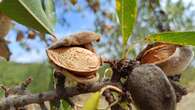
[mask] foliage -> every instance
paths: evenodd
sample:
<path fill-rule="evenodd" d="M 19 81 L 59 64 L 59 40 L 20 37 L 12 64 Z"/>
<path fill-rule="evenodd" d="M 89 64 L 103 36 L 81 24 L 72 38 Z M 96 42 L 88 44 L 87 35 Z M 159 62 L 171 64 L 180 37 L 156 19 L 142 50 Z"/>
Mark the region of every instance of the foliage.
<path fill-rule="evenodd" d="M 29 86 L 30 91 L 34 92 L 38 92 L 45 91 L 49 89 L 50 77 L 52 73 L 52 71 L 48 65 L 46 64 L 21 64 L 9 62 L 0 62 L 0 72 L 1 70 L 0 79 L 0 84 L 2 84 L 6 86 L 12 86 L 16 85 L 20 83 L 30 76 L 34 79 L 33 80 L 31 84 Z M 2 97 L 2 95 L 3 91 L 0 91 Z"/>
<path fill-rule="evenodd" d="M 48 17 L 51 18 L 51 16 L 48 16 L 48 12 L 52 12 L 50 10 L 50 8 L 46 8 L 49 10 L 47 11 L 45 12 L 43 9 L 42 4 L 40 0 L 3 0 L 0 4 L 0 10 L 7 15 L 18 22 L 25 25 L 29 27 L 31 27 L 39 31 L 44 33 L 47 32 L 53 35 L 53 28 L 51 24 L 51 19 L 48 19 Z M 50 6 L 52 5 L 48 4 L 47 3 L 47 7 Z M 7 7 L 11 7 L 12 8 L 7 8 Z M 47 12 L 47 14 L 45 13 Z"/>
<path fill-rule="evenodd" d="M 72 107 L 68 104 L 70 103 L 66 103 L 68 102 L 64 100 L 61 100 L 61 105 L 62 105 L 61 109 L 64 110 L 72 110 Z"/>
<path fill-rule="evenodd" d="M 0 51 L 1 49 L 0 54 L 0 60 L 6 58 L 4 59 L 9 60 L 9 58 L 11 54 L 7 45 L 7 43 L 4 39 L 0 39 Z"/>
<path fill-rule="evenodd" d="M 123 58 L 130 54 L 135 56 L 138 49 L 134 48 L 135 47 L 132 42 L 137 43 L 142 46 L 141 38 L 142 40 L 144 36 L 149 33 L 156 33 L 158 34 L 152 34 L 147 37 L 147 41 L 154 42 L 158 41 L 184 45 L 195 45 L 195 35 L 194 37 L 195 32 L 175 32 L 157 33 L 159 31 L 156 26 L 158 26 L 154 23 L 156 20 L 154 16 L 156 16 L 149 7 L 152 3 L 147 1 L 141 2 L 140 1 L 138 9 L 139 14 L 137 19 L 137 1 L 135 0 L 116 0 L 116 7 L 120 25 L 117 22 L 116 17 L 113 17 L 114 13 L 112 12 L 107 12 L 107 10 L 102 10 L 100 6 L 100 1 L 96 0 L 87 0 L 86 2 L 88 7 L 92 10 L 94 15 L 96 15 L 95 26 L 96 33 L 97 31 L 104 35 L 104 42 L 100 42 L 98 46 L 99 48 L 104 47 L 103 54 L 107 53 L 109 57 L 118 57 L 122 49 L 122 56 Z M 50 0 L 4 0 L 0 5 L 0 10 L 19 23 L 20 23 L 44 33 L 46 32 L 54 36 L 53 27 L 56 21 L 55 16 L 55 12 L 54 1 Z M 47 65 L 35 64 L 29 65 L 23 64 L 19 65 L 14 63 L 0 63 L 0 70 L 2 70 L 0 83 L 7 85 L 11 85 L 15 84 L 24 80 L 27 76 L 32 75 L 36 81 L 35 80 L 30 88 L 34 92 L 36 92 L 48 89 L 51 71 Z M 192 22 L 189 17 L 184 21 L 179 17 L 184 14 L 184 7 L 181 0 L 178 1 L 175 6 L 179 5 L 179 13 L 176 7 L 170 10 L 166 7 L 167 12 L 171 14 L 170 24 L 181 22 L 175 29 L 182 30 L 183 24 L 188 23 L 188 27 L 193 28 Z M 83 110 L 95 110 L 99 101 L 100 93 L 96 91 L 92 96 L 85 104 Z M 76 4 L 79 4 L 77 0 L 65 1 L 64 0 L 64 4 L 72 3 L 74 6 L 68 5 L 70 9 L 65 9 L 63 10 L 65 14 L 72 9 L 74 9 Z M 18 42 L 23 41 L 24 37 L 21 31 L 17 31 L 18 33 L 16 38 Z M 129 50 L 133 50 L 128 53 L 127 48 L 128 44 L 130 44 Z M 134 27 L 136 20 L 142 19 Z M 13 73 L 10 72 L 17 69 L 15 68 L 20 68 Z M 81 8 L 78 8 L 77 12 L 81 12 Z M 128 40 L 130 36 L 133 36 L 132 40 Z M 63 103 L 64 109 L 68 106 Z M 121 37 L 120 37 L 122 33 L 122 42 L 120 41 Z M 121 31 L 122 32 L 118 31 L 120 26 Z M 135 28 L 135 32 L 133 32 L 133 28 Z M 7 48 L 7 45 L 3 45 Z M 43 80 L 45 82 L 39 82 Z M 63 17 L 62 19 L 66 22 Z M 165 5 L 169 6 L 170 4 Z M 142 25 L 145 23 L 145 26 Z M 9 69 L 7 68 L 9 65 Z M 185 82 L 185 78 L 183 81 Z M 13 8 L 6 8 L 11 7 Z M 110 23 L 106 22 L 109 21 Z"/>
<path fill-rule="evenodd" d="M 134 25 L 136 20 L 137 10 L 137 0 L 116 0 L 116 8 L 118 16 L 120 22 L 121 32 L 122 30 L 123 46 L 123 59 L 125 54 L 126 49 L 127 42 L 132 33 Z"/>
<path fill-rule="evenodd" d="M 191 45 L 195 46 L 195 41 L 194 43 L 195 39 L 195 32 L 165 32 L 163 33 L 153 34 L 148 36 L 146 39 L 149 41 L 153 41 L 164 42 L 176 44 L 185 45 Z"/>
<path fill-rule="evenodd" d="M 42 4 L 44 10 L 47 16 L 47 18 L 52 25 L 52 27 L 54 27 L 56 22 L 55 6 L 53 5 L 55 5 L 54 0 L 42 0 L 43 3 Z"/>
<path fill-rule="evenodd" d="M 101 94 L 98 90 L 98 92 L 93 93 L 91 97 L 86 101 L 82 110 L 96 110 L 98 106 L 98 105 L 100 98 Z"/>
<path fill-rule="evenodd" d="M 194 75 L 195 70 L 194 66 L 189 66 L 191 67 L 187 67 L 189 68 L 185 71 L 184 72 L 181 79 L 181 83 L 187 87 L 189 88 L 193 88 L 194 90 L 195 78 L 195 73 Z"/>
<path fill-rule="evenodd" d="M 194 1 L 190 1 L 189 3 L 185 3 L 185 1 L 183 0 L 177 0 L 177 2 L 174 2 L 170 0 L 166 0 L 165 4 L 164 9 L 167 13 L 169 16 L 169 18 L 167 22 L 169 22 L 171 26 L 171 27 L 173 30 L 182 31 L 186 31 L 186 30 L 190 31 L 194 30 L 194 22 L 193 24 L 194 20 L 191 18 L 194 18 L 195 14 L 193 9 L 192 11 L 192 9 L 194 6 L 192 2 Z"/>
<path fill-rule="evenodd" d="M 82 28 L 76 24 L 72 24 L 69 19 L 69 15 L 74 16 L 74 15 L 83 17 L 84 22 L 87 18 L 89 12 L 93 18 L 92 27 L 86 29 L 91 31 L 95 31 L 102 34 L 102 39 L 100 43 L 96 44 L 98 49 L 97 53 L 103 56 L 114 58 L 121 56 L 121 50 L 122 44 L 121 39 L 120 27 L 117 21 L 115 14 L 114 7 L 115 9 L 114 3 L 116 2 L 109 0 L 104 0 L 97 3 L 95 2 L 96 0 L 77 1 L 75 5 L 72 5 L 72 1 L 62 0 L 56 0 L 54 4 L 58 7 L 55 7 L 57 16 L 57 26 L 64 28 L 65 31 L 61 33 L 66 33 L 74 27 L 74 31 L 82 30 Z M 145 36 L 151 33 L 157 33 L 158 31 L 156 27 L 156 21 L 154 13 L 150 7 L 151 1 L 146 1 L 138 0 L 138 14 L 137 18 L 138 22 L 136 23 L 135 27 L 131 40 L 128 41 L 128 44 L 131 44 L 129 50 L 128 56 L 132 58 L 136 56 L 141 49 L 145 44 L 143 40 Z M 179 0 L 174 2 L 171 0 L 165 0 L 164 2 L 165 4 L 161 6 L 167 13 L 170 19 L 168 19 L 172 29 L 177 31 L 192 30 L 194 29 L 194 25 L 193 20 L 194 12 L 192 9 L 193 4 L 191 3 L 185 4 L 183 0 Z M 31 49 L 32 47 L 26 42 L 29 41 L 25 38 L 26 39 L 22 41 L 24 45 L 20 46 L 25 50 L 23 51 L 30 50 L 25 48 L 27 47 Z M 18 28 L 17 24 L 11 29 L 16 32 L 21 30 L 26 37 L 26 30 Z M 43 47 L 44 43 L 39 44 L 40 40 L 32 40 Z M 12 42 L 13 45 L 17 45 L 21 43 L 16 42 Z M 93 11 L 95 7 L 99 7 L 97 11 Z M 45 40 L 48 45 L 50 41 L 47 39 Z M 48 6 L 44 5 L 43 4 L 43 10 Z M 36 49 L 39 51 L 44 51 L 39 48 Z M 52 10 L 52 6 L 50 6 L 49 10 Z M 17 55 L 14 52 L 13 55 Z M 45 11 L 47 15 L 47 11 L 45 10 Z M 53 14 L 53 12 L 49 14 Z M 17 36 L 11 35 L 15 37 Z M 39 36 L 41 35 L 36 34 Z M 59 37 L 61 36 L 56 36 Z"/>

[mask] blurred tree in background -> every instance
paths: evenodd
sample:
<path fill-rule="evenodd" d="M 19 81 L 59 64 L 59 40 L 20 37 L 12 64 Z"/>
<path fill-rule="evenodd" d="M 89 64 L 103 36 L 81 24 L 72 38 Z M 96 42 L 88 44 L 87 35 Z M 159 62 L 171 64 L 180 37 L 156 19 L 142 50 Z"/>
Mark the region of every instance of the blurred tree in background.
<path fill-rule="evenodd" d="M 100 43 L 94 45 L 97 49 L 97 53 L 102 56 L 109 58 L 120 58 L 122 50 L 122 41 L 119 24 L 118 20 L 116 16 L 115 5 L 115 0 L 55 0 L 56 9 L 53 9 L 53 13 L 57 15 L 57 18 L 52 21 L 56 23 L 55 28 L 55 32 L 58 39 L 62 38 L 68 34 L 75 32 L 84 31 L 94 31 L 101 34 L 102 36 Z M 31 89 L 35 92 L 44 90 L 49 88 L 41 88 L 43 85 L 36 86 L 39 81 L 41 82 L 44 78 L 46 78 L 42 84 L 46 84 L 49 86 L 49 81 L 50 75 L 46 73 L 52 73 L 47 64 L 47 57 L 45 52 L 45 48 L 46 48 L 51 44 L 51 40 L 49 36 L 37 32 L 32 29 L 23 26 L 13 21 L 11 21 L 0 13 L 0 29 L 3 30 L 0 34 L 0 55 L 5 56 L 12 61 L 22 63 L 42 62 L 45 64 L 34 64 L 30 65 L 26 64 L 20 65 L 16 70 L 16 63 L 1 63 L 0 68 L 1 73 L 0 79 L 0 83 L 9 85 L 14 83 L 15 84 L 23 80 L 31 73 L 36 80 L 34 85 L 33 83 Z M 172 31 L 188 31 L 195 30 L 195 18 L 194 20 L 195 12 L 195 2 L 192 0 L 151 0 L 138 0 L 138 12 L 137 21 L 131 38 L 128 42 L 129 48 L 129 58 L 132 59 L 141 51 L 146 44 L 144 41 L 144 37 L 151 33 L 155 33 L 159 32 L 163 29 L 169 25 Z M 186 76 L 183 80 L 184 84 L 188 84 L 188 80 L 194 80 L 195 78 Z M 194 70 L 193 65 L 185 72 L 192 73 Z M 4 69 L 9 66 L 9 69 Z M 18 73 L 13 71 L 18 70 Z M 21 71 L 22 68 L 25 71 Z M 44 75 L 47 74 L 47 77 Z M 163 10 L 164 12 L 160 11 Z M 46 68 L 43 70 L 41 69 Z"/>
<path fill-rule="evenodd" d="M 96 45 L 98 49 L 98 53 L 103 56 L 109 57 L 116 58 L 121 55 L 121 48 L 122 42 L 120 30 L 118 21 L 116 16 L 115 7 L 115 2 L 112 0 L 55 0 L 56 9 L 54 9 L 54 12 L 58 17 L 52 21 L 56 22 L 55 33 L 57 33 L 57 37 L 61 38 L 73 32 L 84 31 L 82 30 L 94 31 L 101 34 L 102 36 L 101 42 Z M 173 31 L 181 31 L 185 30 L 187 31 L 194 30 L 194 20 L 193 18 L 195 9 L 193 8 L 194 4 L 194 1 L 174 0 L 165 0 L 161 1 L 155 0 L 138 0 L 138 13 L 137 22 L 134 30 L 133 37 L 129 40 L 128 44 L 132 44 L 129 51 L 130 53 L 130 57 L 134 58 L 137 53 L 142 49 L 145 44 L 144 41 L 144 36 L 150 33 L 156 33 L 160 31 L 158 25 L 159 22 L 164 23 L 161 25 L 167 25 L 168 23 Z M 39 34 L 33 30 L 20 25 L 15 22 L 12 22 L 12 26 L 10 31 L 6 38 L 8 42 L 11 53 L 11 61 L 26 62 L 42 62 L 46 60 L 46 55 L 44 49 L 51 43 L 51 39 L 49 37 L 42 34 Z M 27 56 L 32 54 L 38 57 L 35 61 L 24 59 L 20 59 L 19 55 L 20 56 Z M 162 9 L 166 14 L 165 18 L 161 18 L 157 10 Z"/>

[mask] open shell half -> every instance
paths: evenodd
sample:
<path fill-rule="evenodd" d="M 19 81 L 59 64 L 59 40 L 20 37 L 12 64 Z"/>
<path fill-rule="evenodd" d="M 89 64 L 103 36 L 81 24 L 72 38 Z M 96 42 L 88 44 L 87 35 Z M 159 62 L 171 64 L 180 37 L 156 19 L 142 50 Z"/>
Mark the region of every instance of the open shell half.
<path fill-rule="evenodd" d="M 49 49 L 47 50 L 47 54 L 49 58 L 49 59 L 54 66 L 54 68 L 58 70 L 59 71 L 63 72 L 64 74 L 71 73 L 67 75 L 76 77 L 80 79 L 89 79 L 95 76 L 96 78 L 96 71 L 99 69 L 100 65 L 101 62 L 99 57 L 94 53 L 86 49 L 79 47 L 61 47 L 59 48 L 53 49 Z"/>
<path fill-rule="evenodd" d="M 165 73 L 168 76 L 173 76 L 178 74 L 182 74 L 180 73 L 185 70 L 190 63 L 192 59 L 193 55 L 192 49 L 186 46 L 175 45 L 171 44 L 164 43 L 160 43 L 144 51 L 139 59 L 139 60 L 141 63 L 142 64 L 155 64 L 161 68 Z"/>

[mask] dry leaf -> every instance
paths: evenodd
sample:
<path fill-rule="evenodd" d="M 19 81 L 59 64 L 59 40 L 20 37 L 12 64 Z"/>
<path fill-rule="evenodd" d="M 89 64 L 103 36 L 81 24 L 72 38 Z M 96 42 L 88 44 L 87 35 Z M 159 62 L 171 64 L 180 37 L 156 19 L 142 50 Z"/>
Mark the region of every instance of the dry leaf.
<path fill-rule="evenodd" d="M 5 37 L 9 31 L 11 27 L 11 19 L 2 13 L 0 11 L 0 38 Z"/>
<path fill-rule="evenodd" d="M 34 31 L 29 31 L 28 36 L 29 39 L 34 39 L 36 36 L 36 32 Z"/>
<path fill-rule="evenodd" d="M 22 41 L 24 38 L 23 32 L 19 31 L 17 34 L 16 41 Z"/>
<path fill-rule="evenodd" d="M 102 15 L 109 19 L 112 19 L 112 15 L 113 16 L 111 12 L 105 11 L 101 13 L 104 14 Z"/>
<path fill-rule="evenodd" d="M 2 39 L 0 39 L 0 56 L 6 59 L 7 60 L 9 60 L 11 53 L 9 50 L 6 40 Z"/>
<path fill-rule="evenodd" d="M 91 6 L 92 10 L 95 12 L 96 12 L 100 9 L 100 5 L 99 0 L 95 0 L 95 1 Z"/>
<path fill-rule="evenodd" d="M 77 0 L 70 0 L 70 1 L 74 6 L 77 2 Z"/>
<path fill-rule="evenodd" d="M 45 33 L 39 33 L 40 39 L 44 41 L 46 41 L 46 38 Z"/>

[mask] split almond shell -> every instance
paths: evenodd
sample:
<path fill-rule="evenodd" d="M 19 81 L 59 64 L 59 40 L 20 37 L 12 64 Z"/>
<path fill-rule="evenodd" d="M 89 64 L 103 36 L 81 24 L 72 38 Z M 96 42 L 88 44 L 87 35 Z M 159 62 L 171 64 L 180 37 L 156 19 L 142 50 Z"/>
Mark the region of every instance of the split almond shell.
<path fill-rule="evenodd" d="M 80 76 L 85 76 L 90 74 L 94 74 L 94 72 L 98 70 L 100 66 L 100 58 L 94 53 L 86 49 L 79 47 L 63 47 L 59 48 L 53 49 L 48 49 L 47 52 L 49 58 L 52 62 L 53 63 L 58 66 L 64 69 L 66 69 L 71 72 Z"/>
<path fill-rule="evenodd" d="M 167 60 L 174 54 L 176 50 L 176 46 L 174 45 L 164 44 L 160 44 L 155 46 L 154 47 L 149 49 L 150 50 L 146 50 L 141 58 L 141 63 L 143 64 L 147 63 L 152 64 L 158 64 Z"/>

